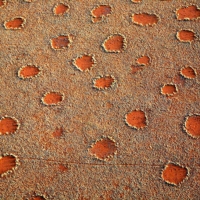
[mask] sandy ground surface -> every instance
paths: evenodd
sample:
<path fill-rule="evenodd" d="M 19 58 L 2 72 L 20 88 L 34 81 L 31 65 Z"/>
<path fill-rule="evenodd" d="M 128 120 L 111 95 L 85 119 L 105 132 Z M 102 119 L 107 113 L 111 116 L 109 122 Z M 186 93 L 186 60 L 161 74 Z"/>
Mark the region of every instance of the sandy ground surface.
<path fill-rule="evenodd" d="M 4 1 L 0 0 L 0 87 L 0 133 L 0 157 L 0 200 L 36 199 L 77 200 L 115 199 L 153 199 L 196 200 L 200 199 L 200 145 L 199 141 L 200 131 L 200 94 L 199 90 L 200 74 L 200 23 L 198 7 L 200 4 L 199 0 L 174 0 L 170 1 L 146 0 L 136 3 L 129 0 L 71 0 L 59 2 L 55 0 L 33 0 L 29 2 L 13 0 Z M 192 6 L 189 10 L 180 11 L 179 20 L 176 14 L 177 9 Z M 105 7 L 98 8 L 98 4 Z"/>

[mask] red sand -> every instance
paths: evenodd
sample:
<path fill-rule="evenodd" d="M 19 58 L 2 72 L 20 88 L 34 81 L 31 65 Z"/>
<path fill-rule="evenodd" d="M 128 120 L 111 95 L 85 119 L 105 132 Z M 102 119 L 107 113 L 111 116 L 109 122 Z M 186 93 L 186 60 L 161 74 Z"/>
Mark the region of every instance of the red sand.
<path fill-rule="evenodd" d="M 28 65 L 26 66 L 22 68 L 21 67 L 18 73 L 19 76 L 23 78 L 30 78 L 38 75 L 40 71 L 39 68 L 33 65 Z"/>
<path fill-rule="evenodd" d="M 8 29 L 18 29 L 22 28 L 24 23 L 24 19 L 19 17 L 20 18 L 15 18 L 10 20 L 10 21 L 5 22 L 5 27 Z"/>
<path fill-rule="evenodd" d="M 110 88 L 113 84 L 115 80 L 114 79 L 112 76 L 106 76 L 98 78 L 94 81 L 94 87 L 95 87 L 99 89 L 101 89 Z"/>
<path fill-rule="evenodd" d="M 138 14 L 134 14 L 132 17 L 133 22 L 139 25 L 145 26 L 147 25 L 151 26 L 158 23 L 158 19 L 159 20 L 157 15 L 153 14 L 144 13 L 140 13 Z"/>
<path fill-rule="evenodd" d="M 0 133 L 2 134 L 6 134 L 6 133 L 8 134 L 15 133 L 18 128 L 18 126 L 19 126 L 17 121 L 15 119 L 8 117 L 6 117 L 0 120 Z"/>
<path fill-rule="evenodd" d="M 6 173 L 16 167 L 16 158 L 14 156 L 8 155 L 6 156 L 4 156 L 0 158 L 0 178 L 2 174 Z"/>
<path fill-rule="evenodd" d="M 186 30 L 182 30 L 178 32 L 177 35 L 178 39 L 183 42 L 191 42 L 195 39 L 195 35 L 193 31 Z"/>
<path fill-rule="evenodd" d="M 9 120 L 0 123 L 0 131 L 11 133 L 18 129 L 14 134 L 0 134 L 1 155 L 0 168 L 3 174 L 0 180 L 0 200 L 16 200 L 36 198 L 54 200 L 109 200 L 155 199 L 194 200 L 199 199 L 200 171 L 199 136 L 200 94 L 199 90 L 200 78 L 199 32 L 200 28 L 198 9 L 200 5 L 198 0 L 170 1 L 154 0 L 145 0 L 135 3 L 131 0 L 88 1 L 80 0 L 54 1 L 24 0 L 16 1 L 8 0 L 0 9 L 1 26 L 0 31 L 1 39 L 0 43 L 1 51 L 0 61 L 1 65 L 0 92 L 0 117 L 11 116 L 16 122 Z M 23 74 L 28 77 L 24 79 L 18 75 L 19 69 L 24 69 Z M 38 69 L 21 67 L 26 65 L 36 66 L 42 72 L 37 74 Z M 65 13 L 66 7 L 58 6 L 55 14 L 55 7 L 59 4 L 66 4 L 68 8 Z M 102 89 L 94 88 L 95 80 Z M 151 61 L 144 60 L 143 56 L 148 56 Z M 111 76 L 108 81 L 104 76 Z"/>
<path fill-rule="evenodd" d="M 181 8 L 177 10 L 177 19 L 180 20 L 192 20 L 196 19 L 200 17 L 200 10 L 196 7 L 198 6 L 192 5 L 190 6 Z"/>
<path fill-rule="evenodd" d="M 52 48 L 55 49 L 63 49 L 69 47 L 70 43 L 70 41 L 69 36 L 62 36 L 64 35 L 56 37 L 52 39 L 51 40 Z"/>
<path fill-rule="evenodd" d="M 113 35 L 109 37 L 105 40 L 103 44 L 105 51 L 110 52 L 119 52 L 123 50 L 124 48 L 124 40 L 125 40 L 123 36 L 119 35 L 115 34 L 117 35 Z"/>
<path fill-rule="evenodd" d="M 89 149 L 89 153 L 95 155 L 97 159 L 104 160 L 114 155 L 117 150 L 117 147 L 114 141 L 109 138 L 103 138 L 100 140 L 95 142 L 95 144 Z"/>
<path fill-rule="evenodd" d="M 143 111 L 135 110 L 137 111 L 133 111 L 127 114 L 126 117 L 126 121 L 128 125 L 137 129 L 144 128 L 146 125 L 147 127 L 146 117 L 144 112 Z"/>
<path fill-rule="evenodd" d="M 95 63 L 93 57 L 89 55 L 85 55 L 81 56 L 75 59 L 74 63 L 77 68 L 81 71 L 83 71 L 90 70 L 94 64 Z"/>
<path fill-rule="evenodd" d="M 161 90 L 162 92 L 162 94 L 167 95 L 172 95 L 176 93 L 177 91 L 177 89 L 175 85 L 167 84 L 163 86 Z"/>
<path fill-rule="evenodd" d="M 47 105 L 55 105 L 59 103 L 63 100 L 63 95 L 61 93 L 55 92 L 51 92 L 46 94 L 45 94 L 43 98 L 43 102 Z"/>
<path fill-rule="evenodd" d="M 168 183 L 176 185 L 180 184 L 186 177 L 188 173 L 187 169 L 183 167 L 173 164 L 168 164 L 165 168 L 162 173 L 162 178 Z"/>
<path fill-rule="evenodd" d="M 56 5 L 54 9 L 54 13 L 57 15 L 63 15 L 67 12 L 69 11 L 69 6 L 62 3 L 61 3 L 57 5 Z"/>
<path fill-rule="evenodd" d="M 193 116 L 189 116 L 186 121 L 185 123 L 185 127 L 189 135 L 193 136 L 194 137 L 200 137 L 200 117 L 199 115 L 195 115 Z"/>

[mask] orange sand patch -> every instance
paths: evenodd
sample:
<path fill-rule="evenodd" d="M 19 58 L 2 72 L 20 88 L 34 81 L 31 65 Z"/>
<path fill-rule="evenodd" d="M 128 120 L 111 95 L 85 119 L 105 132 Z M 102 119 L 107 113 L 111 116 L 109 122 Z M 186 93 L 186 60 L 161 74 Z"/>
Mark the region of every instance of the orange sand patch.
<path fill-rule="evenodd" d="M 64 172 L 68 171 L 68 167 L 64 166 L 66 165 L 60 164 L 59 163 L 58 168 L 60 172 Z"/>
<path fill-rule="evenodd" d="M 198 115 L 192 115 L 194 116 L 189 116 L 186 120 L 185 124 L 185 128 L 188 134 L 195 138 L 200 137 L 200 116 Z"/>
<path fill-rule="evenodd" d="M 11 155 L 6 155 L 8 156 L 4 156 L 0 158 L 0 175 L 1 175 L 11 170 L 16 167 L 16 159 L 15 157 Z"/>
<path fill-rule="evenodd" d="M 165 168 L 162 173 L 162 177 L 164 181 L 170 184 L 177 185 L 183 181 L 187 176 L 188 172 L 187 168 L 182 167 L 178 165 L 172 164 L 167 164 Z"/>
<path fill-rule="evenodd" d="M 69 6 L 62 3 L 61 3 L 57 5 L 56 5 L 54 9 L 54 14 L 57 15 L 63 15 L 69 11 Z"/>
<path fill-rule="evenodd" d="M 110 0 L 106 1 L 74 0 L 57 1 L 47 0 L 6 0 L 6 5 L 0 7 L 0 13 L 2 26 L 0 30 L 1 40 L 1 76 L 0 80 L 1 90 L 0 94 L 1 98 L 0 107 L 1 116 L 15 116 L 20 119 L 15 134 L 0 135 L 0 147 L 3 156 L 12 155 L 11 151 L 19 156 L 21 164 L 18 171 L 18 157 L 14 155 L 16 159 L 16 166 L 1 175 L 0 184 L 0 199 L 4 200 L 37 199 L 73 200 L 150 199 L 198 199 L 200 180 L 200 163 L 198 122 L 187 123 L 187 117 L 200 116 L 199 107 L 200 94 L 199 89 L 200 73 L 199 34 L 200 18 L 183 19 L 179 20 L 177 15 L 178 9 L 193 5 L 200 6 L 199 0 L 186 0 L 182 1 L 168 0 Z M 185 167 L 189 172 L 183 182 L 178 183 L 178 188 L 168 184 L 161 177 L 162 172 L 168 163 Z M 177 38 L 177 32 L 183 30 L 193 31 L 195 35 L 194 42 L 182 43 Z M 20 30 L 6 29 L 5 23 L 15 18 L 21 18 L 25 20 Z M 24 79 L 17 74 L 21 66 L 39 66 L 40 73 L 22 70 L 22 75 L 29 77 Z M 166 84 L 176 86 L 169 92 L 161 93 L 161 88 Z M 183 68 L 190 67 L 194 69 L 197 77 L 191 80 L 183 76 L 194 77 L 191 71 L 184 72 Z M 133 20 L 132 14 L 141 14 L 141 24 L 137 24 Z M 142 14 L 153 16 L 156 18 L 146 22 Z M 145 67 L 147 62 L 141 59 L 145 55 L 151 59 Z M 69 7 L 65 14 L 65 7 L 57 6 L 63 4 Z M 97 84 L 101 89 L 93 87 L 96 79 Z M 112 76 L 109 81 L 104 80 L 106 76 Z M 57 97 L 48 94 L 53 93 L 58 93 Z M 166 163 L 167 159 L 172 162 Z M 194 131 L 193 135 L 189 133 Z"/>
<path fill-rule="evenodd" d="M 176 93 L 177 91 L 177 89 L 175 85 L 169 84 L 167 84 L 163 86 L 161 90 L 161 93 L 165 95 L 172 95 Z"/>
<path fill-rule="evenodd" d="M 107 5 L 101 5 L 93 9 L 91 13 L 92 13 L 93 18 L 93 22 L 98 22 L 102 20 L 104 16 L 105 17 L 106 17 L 110 15 L 111 13 L 111 6 Z"/>
<path fill-rule="evenodd" d="M 42 99 L 43 103 L 46 105 L 56 105 L 60 103 L 63 99 L 63 95 L 61 93 L 55 92 L 52 92 L 45 94 L 43 98 Z"/>
<path fill-rule="evenodd" d="M 178 32 L 177 31 L 177 36 L 178 40 L 180 40 L 182 42 L 190 42 L 194 41 L 195 37 L 195 33 L 191 31 L 187 30 L 182 30 Z"/>
<path fill-rule="evenodd" d="M 192 5 L 191 6 L 185 7 L 178 9 L 176 13 L 178 21 L 179 20 L 191 20 L 198 19 L 200 16 L 200 10 L 196 7 L 198 6 Z"/>
<path fill-rule="evenodd" d="M 20 68 L 19 72 L 18 73 L 19 77 L 24 78 L 29 78 L 34 77 L 38 75 L 40 71 L 39 68 L 33 65 L 27 65 L 27 66 Z"/>
<path fill-rule="evenodd" d="M 63 49 L 68 48 L 71 42 L 69 36 L 67 36 L 61 35 L 63 36 L 59 36 L 55 38 L 51 39 L 51 45 L 53 49 Z"/>
<path fill-rule="evenodd" d="M 92 56 L 88 55 L 85 55 L 81 56 L 75 59 L 74 61 L 74 65 L 81 71 L 87 71 L 91 69 L 95 62 L 94 58 Z"/>
<path fill-rule="evenodd" d="M 138 58 L 136 62 L 141 65 L 144 65 L 145 66 L 149 64 L 150 62 L 150 58 L 147 56 L 143 56 L 139 58 Z"/>
<path fill-rule="evenodd" d="M 135 110 L 131 112 L 126 115 L 126 122 L 128 126 L 138 129 L 143 128 L 147 125 L 145 113 L 143 111 L 137 110 Z"/>
<path fill-rule="evenodd" d="M 192 79 L 196 77 L 196 74 L 194 69 L 190 67 L 184 67 L 186 68 L 182 68 L 181 71 L 181 75 L 182 75 L 186 78 Z"/>
<path fill-rule="evenodd" d="M 106 52 L 120 52 L 124 49 L 125 45 L 125 39 L 122 35 L 116 34 L 114 35 L 109 36 L 105 41 L 104 40 L 103 46 Z"/>
<path fill-rule="evenodd" d="M 14 119 L 9 117 L 4 117 L 6 118 L 1 119 L 0 124 L 0 134 L 8 134 L 15 133 L 19 126 L 18 122 Z"/>
<path fill-rule="evenodd" d="M 98 89 L 104 89 L 108 88 L 112 86 L 115 80 L 112 76 L 105 76 L 103 77 L 102 77 L 95 79 L 94 83 L 94 87 Z"/>
<path fill-rule="evenodd" d="M 151 26 L 158 23 L 159 19 L 157 15 L 153 14 L 143 13 L 139 13 L 141 14 L 133 14 L 132 17 L 132 21 L 136 24 L 143 26 Z"/>
<path fill-rule="evenodd" d="M 5 5 L 6 3 L 6 1 L 4 0 L 0 0 L 0 7 Z"/>
<path fill-rule="evenodd" d="M 5 22 L 4 25 L 6 29 L 21 29 L 23 26 L 25 22 L 25 20 L 23 18 L 19 17 L 15 18 L 14 18 L 9 21 Z"/>
<path fill-rule="evenodd" d="M 54 138 L 60 138 L 61 137 L 63 133 L 63 129 L 61 128 L 57 128 L 52 134 Z"/>
<path fill-rule="evenodd" d="M 116 147 L 115 141 L 111 140 L 113 139 L 107 138 L 103 138 L 103 139 L 96 141 L 94 145 L 89 149 L 89 153 L 96 156 L 97 159 L 104 160 L 110 157 L 114 156 L 114 154 L 115 154 L 117 150 L 117 145 Z"/>

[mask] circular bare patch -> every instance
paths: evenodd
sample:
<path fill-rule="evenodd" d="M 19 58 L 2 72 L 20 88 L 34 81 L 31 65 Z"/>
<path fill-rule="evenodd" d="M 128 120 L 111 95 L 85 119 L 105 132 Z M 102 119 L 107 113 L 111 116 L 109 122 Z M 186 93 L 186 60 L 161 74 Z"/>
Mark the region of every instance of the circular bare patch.
<path fill-rule="evenodd" d="M 59 50 L 66 49 L 71 45 L 72 41 L 72 37 L 69 35 L 61 35 L 57 37 L 51 39 L 51 47 L 55 50 Z"/>
<path fill-rule="evenodd" d="M 92 22 L 94 22 L 94 23 L 103 21 L 104 18 L 109 16 L 111 14 L 112 10 L 111 6 L 107 5 L 98 5 L 98 6 L 94 8 L 91 12 L 92 16 Z"/>
<path fill-rule="evenodd" d="M 97 159 L 102 160 L 106 160 L 112 157 L 116 154 L 117 150 L 117 146 L 115 141 L 112 138 L 108 137 L 104 137 L 99 140 L 98 140 L 93 144 L 89 150 L 89 152 L 90 154 L 95 156 Z"/>
<path fill-rule="evenodd" d="M 22 17 L 17 17 L 13 18 L 8 21 L 4 22 L 4 26 L 6 30 L 7 29 L 15 30 L 23 28 L 26 22 L 26 20 Z"/>
<path fill-rule="evenodd" d="M 113 87 L 116 82 L 115 78 L 111 75 L 106 75 L 104 76 L 99 76 L 93 80 L 93 87 L 97 89 L 102 90 L 107 89 Z"/>
<path fill-rule="evenodd" d="M 69 5 L 61 3 L 57 3 L 59 4 L 56 4 L 53 10 L 53 11 L 55 15 L 59 15 L 60 16 L 65 14 L 68 13 L 70 8 Z"/>
<path fill-rule="evenodd" d="M 190 79 L 194 79 L 196 76 L 196 71 L 191 67 L 185 67 L 183 68 L 182 68 L 180 72 L 183 77 Z"/>
<path fill-rule="evenodd" d="M 200 9 L 195 5 L 189 5 L 191 6 L 179 8 L 176 12 L 177 19 L 180 20 L 194 20 L 200 18 Z"/>
<path fill-rule="evenodd" d="M 143 56 L 139 58 L 135 61 L 140 65 L 146 66 L 149 65 L 150 61 L 150 58 L 147 56 Z"/>
<path fill-rule="evenodd" d="M 186 119 L 184 126 L 184 128 L 189 135 L 194 138 L 199 138 L 200 136 L 200 115 L 194 114 L 195 115 L 188 116 Z"/>
<path fill-rule="evenodd" d="M 171 163 L 167 164 L 162 172 L 162 179 L 169 184 L 176 185 L 180 184 L 188 175 L 188 169 L 177 164 L 176 164 Z"/>
<path fill-rule="evenodd" d="M 134 14 L 132 15 L 132 19 L 133 23 L 141 26 L 152 26 L 157 24 L 159 20 L 159 17 L 155 14 L 144 13 L 140 13 L 138 14 Z"/>
<path fill-rule="evenodd" d="M 189 42 L 190 43 L 195 40 L 195 33 L 193 31 L 189 30 L 182 30 L 176 33 L 178 34 L 176 35 L 178 40 L 182 42 Z"/>
<path fill-rule="evenodd" d="M 18 159 L 15 155 L 11 154 L 7 154 L 0 157 L 0 175 L 1 177 L 5 176 L 10 173 L 11 173 L 15 170 L 16 170 L 19 164 L 19 160 Z"/>
<path fill-rule="evenodd" d="M 131 127 L 136 129 L 140 129 L 146 127 L 147 125 L 147 118 L 144 112 L 140 110 L 134 110 L 130 112 L 131 113 L 126 114 L 125 119 L 127 125 Z"/>
<path fill-rule="evenodd" d="M 105 51 L 108 52 L 113 53 L 117 53 L 121 52 L 126 49 L 126 39 L 123 35 L 119 34 L 115 34 L 110 36 L 103 42 L 103 44 L 102 45 Z"/>
<path fill-rule="evenodd" d="M 94 57 L 93 55 L 89 55 L 83 54 L 85 55 L 82 55 L 73 60 L 73 65 L 78 69 L 83 72 L 84 71 L 89 71 L 93 66 L 96 62 Z"/>
<path fill-rule="evenodd" d="M 22 67 L 21 67 L 18 72 L 18 77 L 24 79 L 30 79 L 34 77 L 37 77 L 39 74 L 41 70 L 40 69 L 40 68 L 34 65 L 27 65 Z"/>
<path fill-rule="evenodd" d="M 168 96 L 172 96 L 177 93 L 178 89 L 177 91 L 177 88 L 175 84 L 165 84 L 161 89 L 161 93 L 164 95 Z"/>
<path fill-rule="evenodd" d="M 63 94 L 59 92 L 47 92 L 42 98 L 42 100 L 43 104 L 48 105 L 59 105 L 64 99 L 64 94 Z"/>
<path fill-rule="evenodd" d="M 0 121 L 0 135 L 9 134 L 11 134 L 16 133 L 16 132 L 19 128 L 20 125 L 17 119 L 13 117 L 9 117 L 5 116 L 6 117 L 2 117 Z"/>

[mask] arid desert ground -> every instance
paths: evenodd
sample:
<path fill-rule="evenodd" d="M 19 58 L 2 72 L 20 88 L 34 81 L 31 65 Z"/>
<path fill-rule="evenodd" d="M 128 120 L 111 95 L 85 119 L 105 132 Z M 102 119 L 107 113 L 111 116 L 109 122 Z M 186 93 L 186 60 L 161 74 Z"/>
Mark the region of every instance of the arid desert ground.
<path fill-rule="evenodd" d="M 0 0 L 0 139 L 0 200 L 128 200 L 200 200 L 200 41 L 200 0 L 48 0 Z"/>

